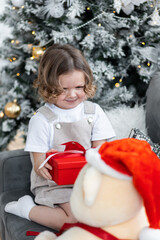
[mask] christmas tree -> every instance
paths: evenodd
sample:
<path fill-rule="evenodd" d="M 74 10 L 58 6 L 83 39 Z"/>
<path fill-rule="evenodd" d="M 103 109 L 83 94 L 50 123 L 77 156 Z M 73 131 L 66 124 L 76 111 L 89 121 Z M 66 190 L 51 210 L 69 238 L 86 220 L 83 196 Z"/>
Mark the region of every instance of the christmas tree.
<path fill-rule="evenodd" d="M 29 120 L 39 106 L 43 104 L 32 87 L 33 81 L 37 76 L 37 72 L 39 61 L 46 48 L 54 43 L 68 43 L 82 50 L 93 71 L 97 92 L 93 100 L 98 103 L 106 110 L 117 107 L 120 104 L 126 104 L 132 106 L 136 103 L 145 103 L 145 93 L 152 74 L 155 70 L 157 65 L 157 48 L 160 41 L 160 19 L 159 12 L 160 2 L 155 0 L 154 1 L 138 0 L 131 1 L 127 0 L 60 0 L 8 0 L 6 9 L 0 19 L 0 21 L 12 27 L 12 39 L 6 38 L 1 49 L 1 57 L 9 62 L 2 69 L 0 75 L 0 92 L 1 96 L 0 103 L 0 148 L 4 149 L 19 129 L 23 131 L 25 137 Z"/>

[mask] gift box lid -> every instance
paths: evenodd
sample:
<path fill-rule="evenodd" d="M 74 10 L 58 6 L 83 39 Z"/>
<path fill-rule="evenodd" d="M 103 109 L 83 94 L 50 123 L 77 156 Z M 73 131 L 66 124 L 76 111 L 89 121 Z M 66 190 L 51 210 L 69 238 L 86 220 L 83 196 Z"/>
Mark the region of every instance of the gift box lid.
<path fill-rule="evenodd" d="M 65 150 L 62 152 L 47 152 L 45 161 L 40 165 L 39 169 L 41 168 L 48 162 L 53 166 L 58 166 L 58 168 L 71 168 L 73 164 L 74 164 L 73 168 L 82 167 L 86 163 L 85 156 L 86 149 L 80 144 L 76 142 L 72 141 L 63 144 L 61 145 L 65 145 Z"/>
<path fill-rule="evenodd" d="M 60 156 L 56 156 L 51 159 L 52 163 L 52 165 L 59 169 L 76 168 L 80 168 L 84 166 L 84 164 L 86 164 L 85 156 L 81 154 L 75 153 L 71 154 L 69 154 L 65 156 L 66 155 Z"/>

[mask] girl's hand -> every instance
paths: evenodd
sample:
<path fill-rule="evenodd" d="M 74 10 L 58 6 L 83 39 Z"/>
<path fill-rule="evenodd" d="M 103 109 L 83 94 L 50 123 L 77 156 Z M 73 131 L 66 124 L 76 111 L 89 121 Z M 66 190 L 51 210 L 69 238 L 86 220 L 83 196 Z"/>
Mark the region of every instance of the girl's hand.
<path fill-rule="evenodd" d="M 50 164 L 48 163 L 46 163 L 40 170 L 39 168 L 42 163 L 46 158 L 46 153 L 42 153 L 34 152 L 31 154 L 33 154 L 34 162 L 34 169 L 37 175 L 38 175 L 48 180 L 52 180 L 52 177 L 50 173 L 49 174 L 49 170 L 52 170 L 52 168 Z M 52 148 L 51 150 L 53 150 Z"/>
<path fill-rule="evenodd" d="M 37 170 L 36 173 L 40 176 L 48 180 L 52 180 L 52 177 L 50 173 L 49 174 L 49 170 L 52 170 L 52 166 L 48 163 L 46 163 L 43 167 Z"/>

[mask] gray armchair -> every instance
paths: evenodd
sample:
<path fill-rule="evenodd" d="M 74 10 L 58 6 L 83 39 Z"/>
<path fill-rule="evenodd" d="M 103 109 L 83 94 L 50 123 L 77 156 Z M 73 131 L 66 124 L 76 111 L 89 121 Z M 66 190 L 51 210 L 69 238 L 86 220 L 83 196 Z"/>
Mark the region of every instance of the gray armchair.
<path fill-rule="evenodd" d="M 26 231 L 34 231 L 41 232 L 45 230 L 54 231 L 50 229 L 35 223 L 11 214 L 5 212 L 4 209 L 5 206 L 8 202 L 16 200 L 22 196 L 28 194 L 32 196 L 32 194 L 30 191 L 30 181 L 31 163 L 29 154 L 22 149 L 20 150 L 8 151 L 0 153 L 0 235 L 2 240 L 31 240 L 35 238 L 34 236 L 26 236 Z"/>

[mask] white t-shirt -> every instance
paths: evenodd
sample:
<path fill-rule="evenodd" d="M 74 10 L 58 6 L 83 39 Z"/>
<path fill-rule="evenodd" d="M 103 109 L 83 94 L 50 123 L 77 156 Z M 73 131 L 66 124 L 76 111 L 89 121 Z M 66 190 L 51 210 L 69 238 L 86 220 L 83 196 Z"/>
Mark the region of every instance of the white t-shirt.
<path fill-rule="evenodd" d="M 30 119 L 28 131 L 26 144 L 25 149 L 25 151 L 36 152 L 46 152 L 50 149 L 53 148 L 54 136 L 54 123 L 59 122 L 75 122 L 91 116 L 93 119 L 93 127 L 92 132 L 91 141 L 101 140 L 106 139 L 106 140 L 115 137 L 115 133 L 108 118 L 102 109 L 98 104 L 94 103 L 95 105 L 95 113 L 93 114 L 85 114 L 84 111 L 84 102 L 83 102 L 76 107 L 71 109 L 63 109 L 59 108 L 53 104 L 46 103 L 45 106 L 46 106 L 52 110 L 58 117 L 57 119 L 52 122 L 48 122 L 47 118 L 42 114 L 39 112 L 37 113 Z"/>

